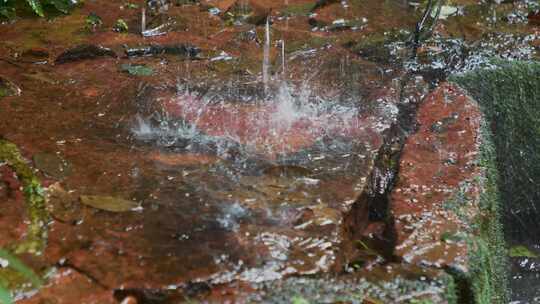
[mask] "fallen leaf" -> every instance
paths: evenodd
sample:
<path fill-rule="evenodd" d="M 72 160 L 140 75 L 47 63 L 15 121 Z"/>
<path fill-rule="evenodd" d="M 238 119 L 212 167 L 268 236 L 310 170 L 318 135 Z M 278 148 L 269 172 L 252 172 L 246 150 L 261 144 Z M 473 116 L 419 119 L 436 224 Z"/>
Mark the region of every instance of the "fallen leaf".
<path fill-rule="evenodd" d="M 113 197 L 107 196 L 80 196 L 80 201 L 85 205 L 98 209 L 113 212 L 123 212 L 130 211 L 138 206 L 138 204 L 132 201 L 127 200 L 120 198 Z"/>

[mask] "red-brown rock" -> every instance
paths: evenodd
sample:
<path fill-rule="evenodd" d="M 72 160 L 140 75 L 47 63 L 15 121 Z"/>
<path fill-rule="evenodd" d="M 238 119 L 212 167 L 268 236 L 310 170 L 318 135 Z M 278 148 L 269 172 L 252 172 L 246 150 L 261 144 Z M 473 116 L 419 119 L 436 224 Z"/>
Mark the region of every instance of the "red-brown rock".
<path fill-rule="evenodd" d="M 467 230 L 467 224 L 453 211 L 448 209 L 445 204 L 461 191 L 470 196 L 473 202 L 478 201 L 478 188 L 474 185 L 463 189 L 464 183 L 471 182 L 482 173 L 474 164 L 479 152 L 479 133 L 481 114 L 478 105 L 460 89 L 452 84 L 445 83 L 440 85 L 435 91 L 428 96 L 420 107 L 417 118 L 419 125 L 418 132 L 409 137 L 405 145 L 400 163 L 398 182 L 391 196 L 391 211 L 395 221 L 395 229 L 397 236 L 397 245 L 394 253 L 409 263 L 429 265 L 438 267 L 453 266 L 467 268 L 467 247 L 464 240 L 450 241 L 445 238 Z M 479 210 L 472 205 L 465 217 L 472 218 Z"/>

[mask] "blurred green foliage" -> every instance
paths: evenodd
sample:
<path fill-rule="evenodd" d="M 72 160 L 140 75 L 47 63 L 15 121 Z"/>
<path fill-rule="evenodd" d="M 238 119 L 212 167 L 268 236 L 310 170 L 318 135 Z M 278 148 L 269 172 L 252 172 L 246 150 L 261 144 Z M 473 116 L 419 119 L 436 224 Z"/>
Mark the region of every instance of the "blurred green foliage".
<path fill-rule="evenodd" d="M 129 28 L 125 20 L 122 19 L 118 19 L 113 27 L 113 31 L 118 32 L 127 32 Z"/>
<path fill-rule="evenodd" d="M 18 13 L 28 13 L 37 15 L 44 18 L 46 15 L 59 13 L 68 14 L 73 7 L 82 1 L 62 0 L 0 0 L 0 19 L 12 19 L 16 17 Z"/>
<path fill-rule="evenodd" d="M 42 279 L 30 268 L 23 263 L 20 259 L 8 251 L 0 248 L 0 304 L 9 304 L 13 303 L 13 299 L 10 290 L 9 286 L 11 282 L 6 278 L 10 278 L 4 272 L 8 269 L 14 271 L 21 276 L 28 282 L 32 284 L 35 288 L 39 288 L 43 283 Z"/>

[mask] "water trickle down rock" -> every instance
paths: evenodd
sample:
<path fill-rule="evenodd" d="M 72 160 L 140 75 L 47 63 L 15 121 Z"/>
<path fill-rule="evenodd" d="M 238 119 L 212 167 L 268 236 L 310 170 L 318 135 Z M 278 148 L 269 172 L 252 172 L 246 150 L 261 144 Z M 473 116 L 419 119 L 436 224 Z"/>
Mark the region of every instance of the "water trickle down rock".
<path fill-rule="evenodd" d="M 502 262 L 505 256 L 501 231 L 496 229 L 499 224 L 497 199 L 493 199 L 494 191 L 491 165 L 485 150 L 491 139 L 481 132 L 484 121 L 478 104 L 464 93 L 460 88 L 453 84 L 443 83 L 425 99 L 419 110 L 417 118 L 420 126 L 417 132 L 408 138 L 400 160 L 399 179 L 391 195 L 391 213 L 394 219 L 394 228 L 396 232 L 396 245 L 394 254 L 407 263 L 441 269 L 449 269 L 474 283 L 466 287 L 462 292 L 473 294 L 476 299 L 494 303 L 502 303 L 504 287 L 497 292 L 498 285 L 504 284 Z"/>
<path fill-rule="evenodd" d="M 266 21 L 265 32 L 265 38 L 263 54 L 262 73 L 262 79 L 264 86 L 265 94 L 269 93 L 268 92 L 269 73 L 270 63 L 270 21 L 268 17 Z"/>

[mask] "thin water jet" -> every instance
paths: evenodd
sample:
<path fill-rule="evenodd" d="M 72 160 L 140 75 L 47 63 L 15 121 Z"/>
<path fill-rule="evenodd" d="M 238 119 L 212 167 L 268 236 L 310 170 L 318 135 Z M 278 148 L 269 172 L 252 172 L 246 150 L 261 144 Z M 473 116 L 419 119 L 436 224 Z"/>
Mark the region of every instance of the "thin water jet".
<path fill-rule="evenodd" d="M 263 53 L 263 57 L 262 74 L 265 94 L 269 93 L 268 92 L 269 75 L 270 59 L 270 17 L 267 17 L 266 21 L 265 32 L 265 39 Z"/>

